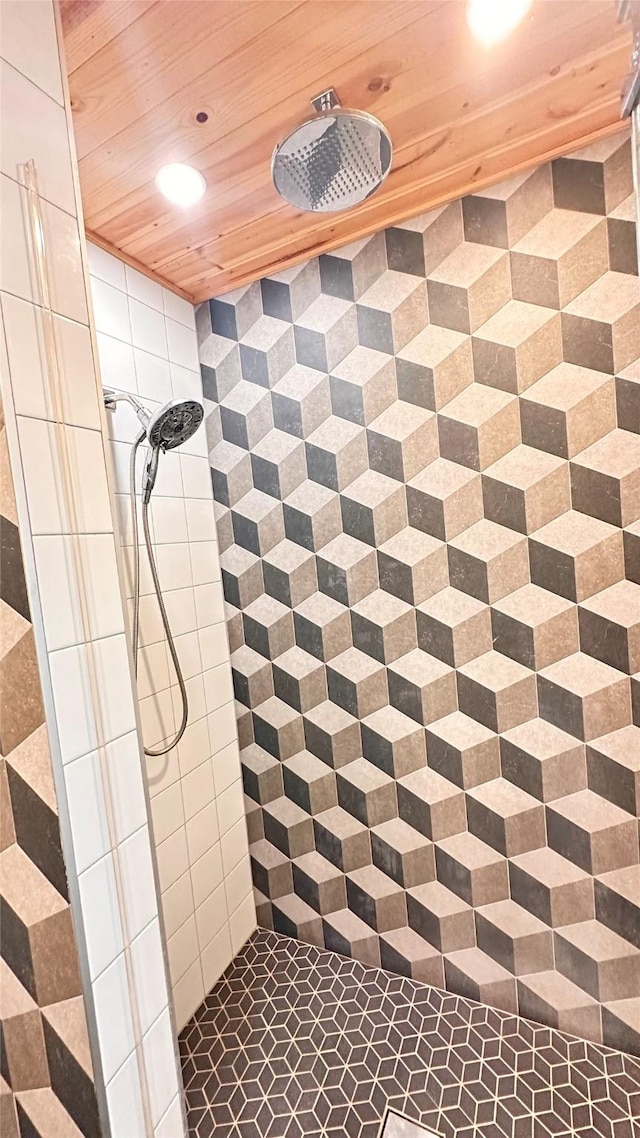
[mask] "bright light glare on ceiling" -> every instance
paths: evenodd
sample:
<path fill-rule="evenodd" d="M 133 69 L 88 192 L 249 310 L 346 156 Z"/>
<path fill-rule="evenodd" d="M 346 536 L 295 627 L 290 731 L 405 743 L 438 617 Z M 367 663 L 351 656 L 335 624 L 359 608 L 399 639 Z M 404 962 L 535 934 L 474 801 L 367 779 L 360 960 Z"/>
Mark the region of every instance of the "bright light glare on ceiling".
<path fill-rule="evenodd" d="M 202 174 L 189 164 L 173 163 L 163 166 L 156 175 L 155 182 L 157 188 L 169 201 L 178 206 L 185 207 L 192 205 L 202 197 L 206 189 L 206 181 Z"/>
<path fill-rule="evenodd" d="M 467 21 L 470 29 L 475 38 L 485 47 L 490 47 L 506 38 L 521 21 L 531 7 L 533 0 L 468 0 L 467 11 Z"/>

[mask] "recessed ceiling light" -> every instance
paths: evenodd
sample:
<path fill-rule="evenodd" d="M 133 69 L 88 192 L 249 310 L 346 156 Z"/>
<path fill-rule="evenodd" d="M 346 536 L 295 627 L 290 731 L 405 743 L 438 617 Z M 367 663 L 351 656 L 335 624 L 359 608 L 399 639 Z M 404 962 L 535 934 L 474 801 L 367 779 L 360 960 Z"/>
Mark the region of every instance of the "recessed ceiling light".
<path fill-rule="evenodd" d="M 202 197 L 206 189 L 206 181 L 201 172 L 189 165 L 180 163 L 174 163 L 163 166 L 156 175 L 155 182 L 157 188 L 169 201 L 178 206 L 185 207 L 192 205 Z"/>
<path fill-rule="evenodd" d="M 486 47 L 492 46 L 507 37 L 524 17 L 532 4 L 533 0 L 469 0 L 467 7 L 467 21 L 470 29 L 476 39 Z"/>

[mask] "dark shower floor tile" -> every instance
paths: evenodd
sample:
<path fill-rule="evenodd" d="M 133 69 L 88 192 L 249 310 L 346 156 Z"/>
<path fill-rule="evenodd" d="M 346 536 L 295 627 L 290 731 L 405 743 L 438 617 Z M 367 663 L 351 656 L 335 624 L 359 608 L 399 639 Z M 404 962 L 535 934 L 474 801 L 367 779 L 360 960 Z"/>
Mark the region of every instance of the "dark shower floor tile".
<path fill-rule="evenodd" d="M 191 1138 L 379 1138 L 384 1124 L 390 1135 L 411 1133 L 386 1112 L 391 1111 L 445 1138 L 640 1138 L 640 1061 L 468 1000 L 265 930 L 257 930 L 179 1036 Z"/>

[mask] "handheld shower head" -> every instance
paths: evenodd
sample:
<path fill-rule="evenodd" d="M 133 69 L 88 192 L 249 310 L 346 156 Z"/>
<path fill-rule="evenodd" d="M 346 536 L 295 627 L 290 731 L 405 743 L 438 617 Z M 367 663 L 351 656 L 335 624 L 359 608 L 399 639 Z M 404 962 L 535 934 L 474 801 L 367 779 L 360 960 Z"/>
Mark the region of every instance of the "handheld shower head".
<path fill-rule="evenodd" d="M 175 399 L 168 402 L 152 415 L 146 425 L 147 436 L 150 446 L 154 448 L 159 447 L 165 451 L 175 448 L 189 439 L 199 427 L 203 419 L 204 413 L 202 405 L 194 400 L 181 400 Z"/>

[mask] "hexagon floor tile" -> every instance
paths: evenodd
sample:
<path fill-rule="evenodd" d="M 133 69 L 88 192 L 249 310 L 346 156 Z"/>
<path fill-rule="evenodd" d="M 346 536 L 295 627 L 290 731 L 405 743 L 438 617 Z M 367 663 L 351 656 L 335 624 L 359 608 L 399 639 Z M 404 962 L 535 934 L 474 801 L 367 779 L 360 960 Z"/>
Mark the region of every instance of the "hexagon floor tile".
<path fill-rule="evenodd" d="M 259 928 L 239 954 L 179 1036 L 191 1138 L 378 1138 L 389 1109 L 445 1138 L 598 1138 L 640 1138 L 640 1060 L 502 1012 Z"/>

